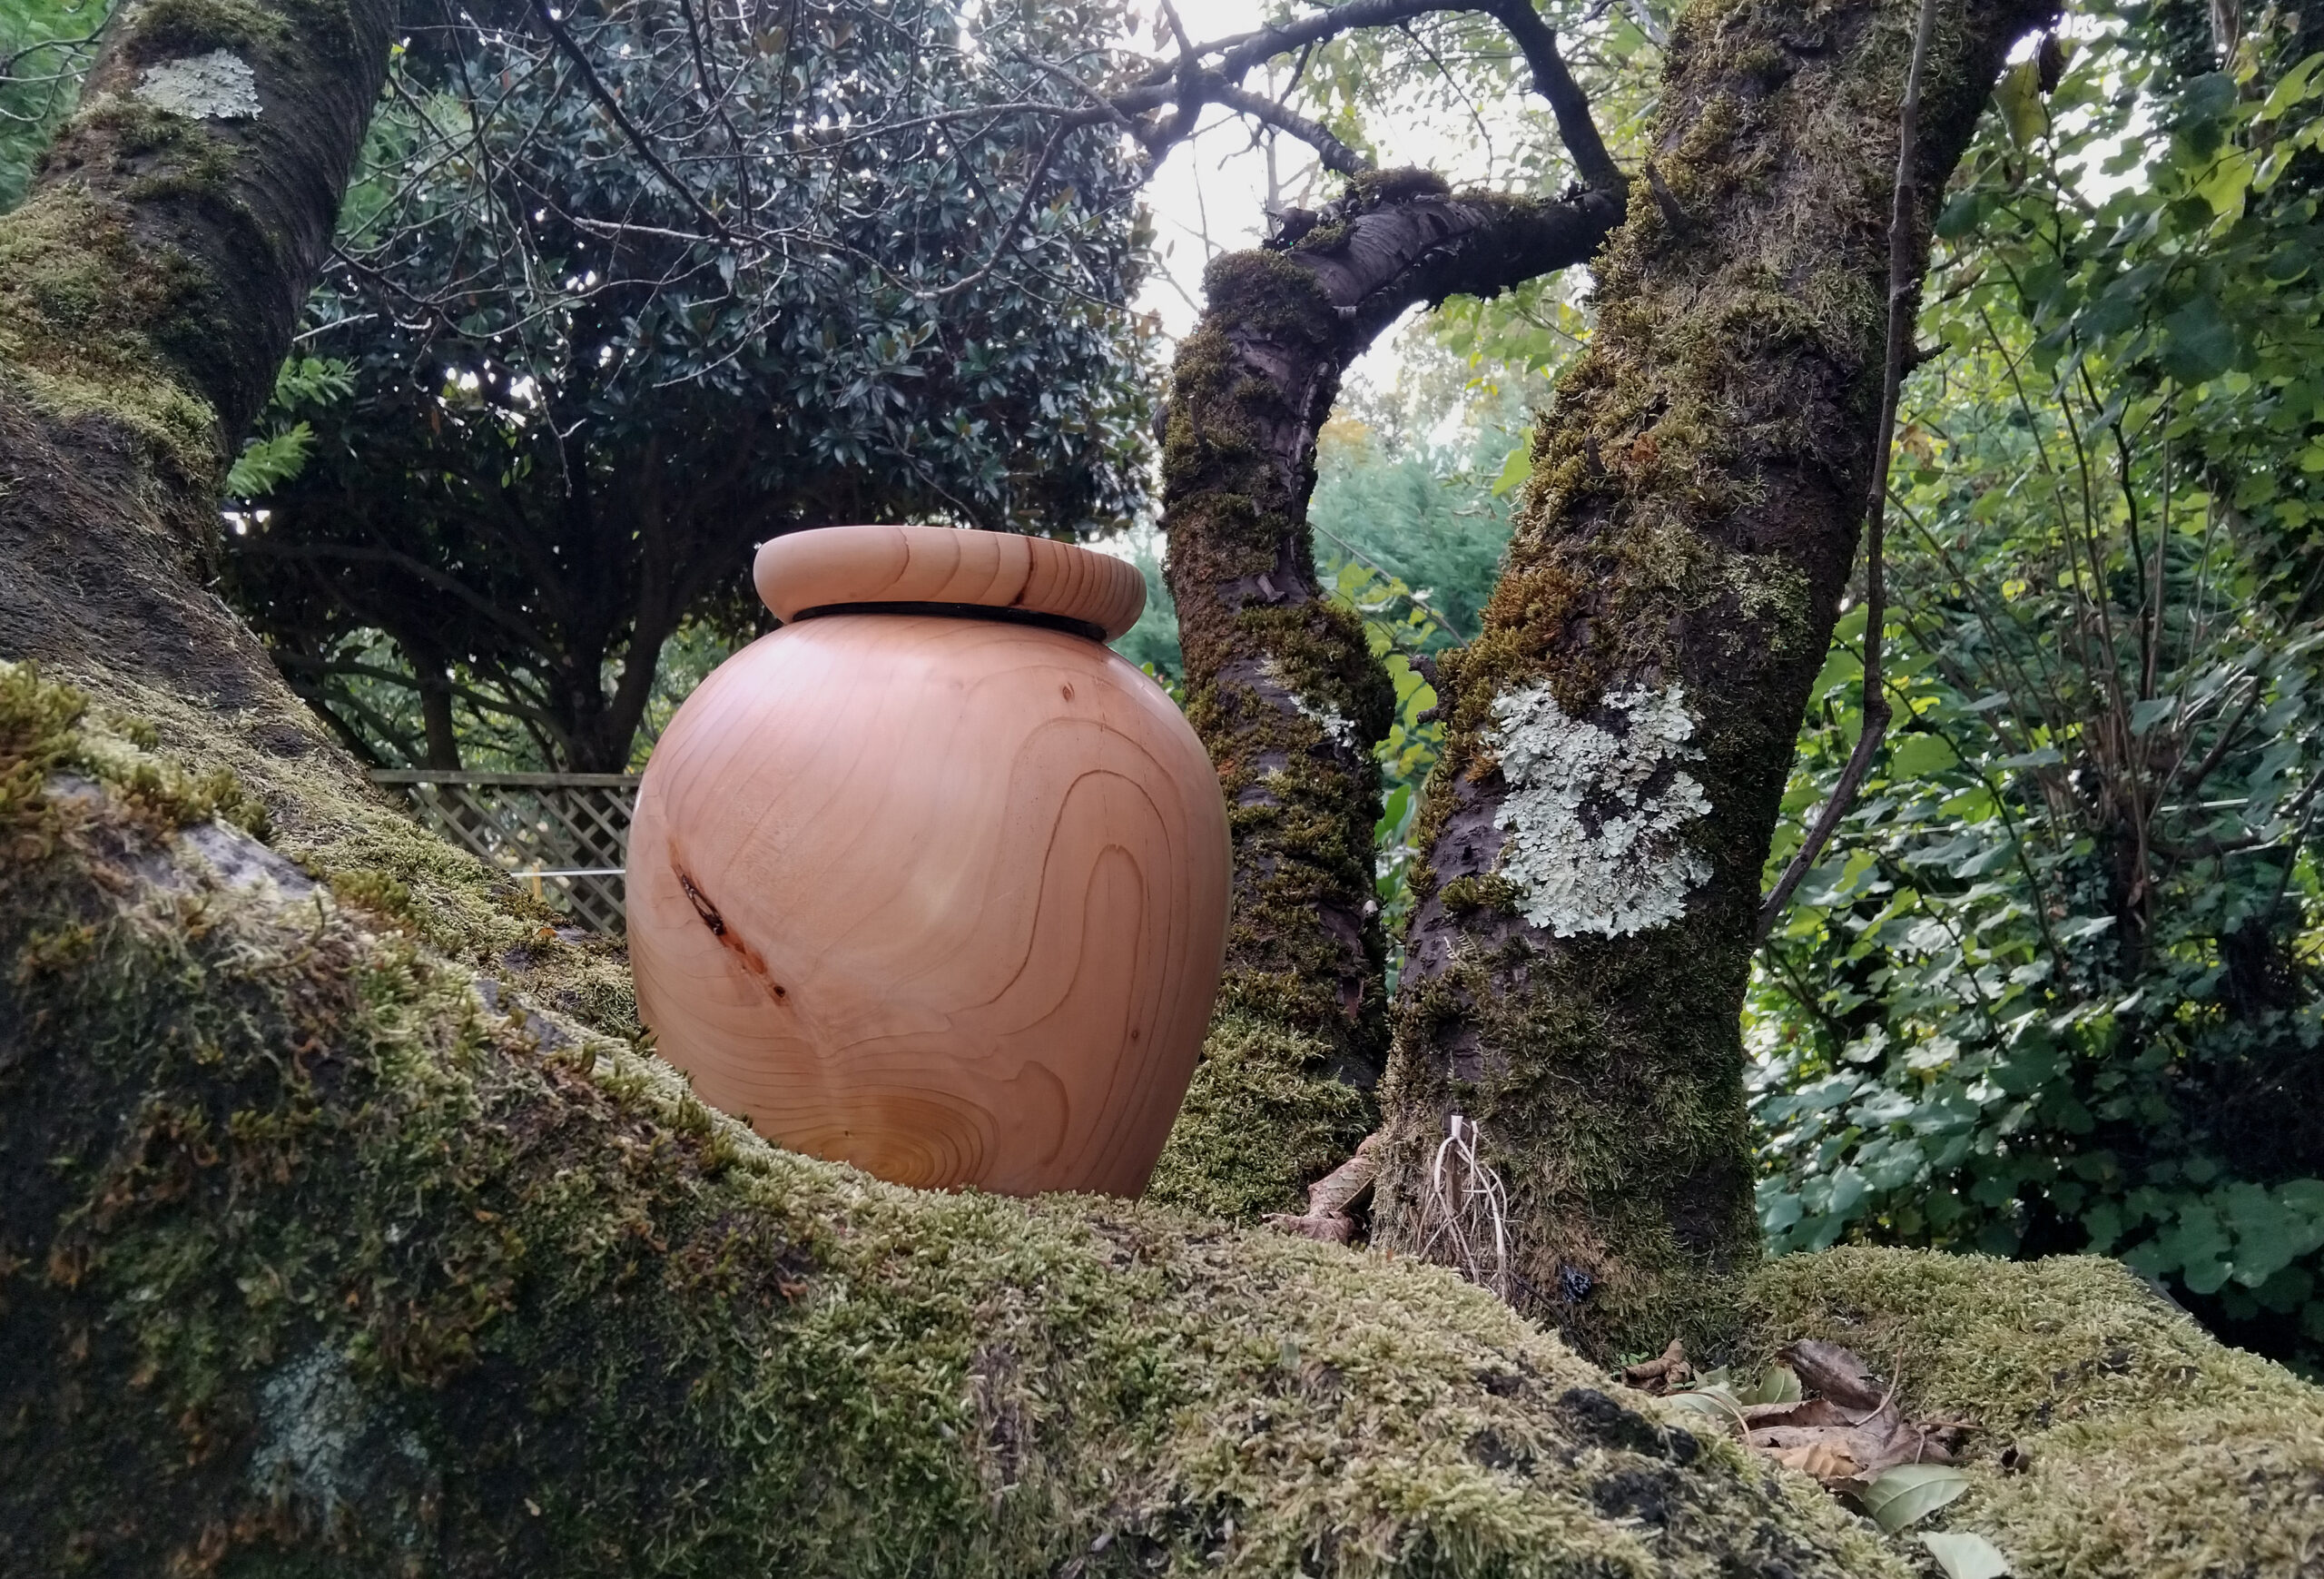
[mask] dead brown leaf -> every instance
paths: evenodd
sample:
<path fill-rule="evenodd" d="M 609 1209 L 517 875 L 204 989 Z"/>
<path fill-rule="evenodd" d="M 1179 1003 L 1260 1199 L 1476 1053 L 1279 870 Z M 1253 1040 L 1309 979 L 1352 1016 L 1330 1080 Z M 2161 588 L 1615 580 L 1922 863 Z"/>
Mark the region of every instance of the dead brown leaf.
<path fill-rule="evenodd" d="M 1763 1448 L 1765 1455 L 1777 1462 L 1815 1476 L 1829 1488 L 1837 1489 L 1857 1481 L 1864 1472 L 1863 1467 L 1841 1450 L 1827 1443 L 1817 1442 L 1800 1446 Z"/>
<path fill-rule="evenodd" d="M 1812 1395 L 1789 1403 L 1745 1406 L 1738 1411 L 1747 1446 L 1767 1457 L 1812 1475 L 1833 1491 L 1857 1491 L 1885 1471 L 1903 1464 L 1951 1464 L 1961 1437 L 1974 1426 L 1964 1417 L 1940 1416 L 1908 1421 L 1896 1406 L 1895 1385 L 1883 1385 L 1860 1357 L 1839 1345 L 1805 1339 L 1787 1347 L 1782 1356 Z"/>

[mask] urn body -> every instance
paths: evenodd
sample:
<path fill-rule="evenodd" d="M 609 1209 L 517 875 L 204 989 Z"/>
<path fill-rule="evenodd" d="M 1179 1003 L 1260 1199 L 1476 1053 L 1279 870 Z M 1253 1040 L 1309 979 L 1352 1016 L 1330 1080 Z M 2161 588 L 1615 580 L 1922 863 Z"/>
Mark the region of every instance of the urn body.
<path fill-rule="evenodd" d="M 1086 634 L 960 613 L 911 613 L 909 599 L 843 598 L 883 609 L 795 619 L 734 656 L 690 696 L 655 748 L 642 785 L 629 850 L 628 916 L 640 1010 L 662 1055 L 691 1075 L 696 1093 L 782 1144 L 914 1186 L 1139 1193 L 1160 1152 L 1196 1061 L 1221 970 L 1229 887 L 1226 821 L 1215 772 L 1183 715 L 1147 676 Z M 987 536 L 929 528 L 832 528 L 803 537 L 874 531 L 950 538 Z"/>

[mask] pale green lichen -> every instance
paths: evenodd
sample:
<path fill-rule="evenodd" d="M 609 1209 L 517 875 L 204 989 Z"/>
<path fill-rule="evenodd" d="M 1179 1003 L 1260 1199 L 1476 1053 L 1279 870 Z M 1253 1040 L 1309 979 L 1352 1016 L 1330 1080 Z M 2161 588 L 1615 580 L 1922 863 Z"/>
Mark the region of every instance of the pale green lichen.
<path fill-rule="evenodd" d="M 1279 657 L 1270 656 L 1262 660 L 1261 670 L 1266 679 L 1283 689 L 1296 712 L 1316 725 L 1329 741 L 1344 750 L 1356 750 L 1358 744 L 1354 723 L 1328 700 L 1316 700 L 1303 694 Z"/>
<path fill-rule="evenodd" d="M 167 61 L 144 68 L 133 91 L 135 98 L 165 112 L 192 119 L 251 119 L 261 113 L 255 73 L 249 63 L 230 50 L 218 49 L 201 54 Z"/>
<path fill-rule="evenodd" d="M 1678 685 L 1655 690 L 1642 685 L 1608 693 L 1600 705 L 1606 725 L 1567 715 L 1546 681 L 1498 696 L 1486 745 L 1497 757 L 1507 786 L 1492 820 L 1506 834 L 1496 871 L 1519 892 L 1527 922 L 1557 936 L 1625 936 L 1668 923 L 1685 913 L 1687 897 L 1710 878 L 1709 864 L 1683 837 L 1686 830 L 1712 809 L 1699 782 L 1676 765 L 1701 755 L 1689 741 L 1696 726 Z"/>

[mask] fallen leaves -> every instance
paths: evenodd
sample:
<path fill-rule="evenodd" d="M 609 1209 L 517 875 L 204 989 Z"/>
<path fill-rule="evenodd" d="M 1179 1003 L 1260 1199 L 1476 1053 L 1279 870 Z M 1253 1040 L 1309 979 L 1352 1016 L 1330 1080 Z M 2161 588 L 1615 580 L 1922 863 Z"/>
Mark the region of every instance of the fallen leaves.
<path fill-rule="evenodd" d="M 2012 1573 L 2006 1557 L 1984 1535 L 1965 1532 L 1925 1532 L 1919 1539 L 1949 1579 L 1999 1579 Z"/>
<path fill-rule="evenodd" d="M 1350 1209 L 1373 1187 L 1378 1169 L 1377 1146 L 1383 1132 L 1374 1132 L 1359 1144 L 1353 1158 L 1309 1187 L 1309 1204 L 1305 1214 L 1269 1213 L 1264 1219 L 1268 1228 L 1327 1243 L 1347 1244 L 1353 1241 L 1357 1226 Z"/>
<path fill-rule="evenodd" d="M 1719 1419 L 1759 1456 L 1817 1478 L 1829 1491 L 1853 1498 L 1885 1533 L 1895 1535 L 1965 1495 L 1972 1482 L 1953 1460 L 1972 1423 L 1954 1416 L 1906 1419 L 1896 1403 L 1896 1385 L 1881 1385 L 1860 1357 L 1842 1346 L 1811 1339 L 1791 1344 L 1759 1377 L 1739 1384 L 1724 1367 L 1697 1376 L 1676 1339 L 1661 1356 L 1623 1370 L 1626 1383 Z M 1981 1535 L 1949 1533 L 1924 1535 L 1924 1542 L 1950 1579 L 1996 1579 L 2009 1571 L 2005 1557 Z"/>

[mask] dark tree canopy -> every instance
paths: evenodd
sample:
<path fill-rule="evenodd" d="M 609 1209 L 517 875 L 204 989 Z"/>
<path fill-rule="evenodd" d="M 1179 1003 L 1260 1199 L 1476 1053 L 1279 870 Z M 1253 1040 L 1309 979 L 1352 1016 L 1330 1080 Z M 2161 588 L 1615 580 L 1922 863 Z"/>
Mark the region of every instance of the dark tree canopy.
<path fill-rule="evenodd" d="M 627 766 L 664 642 L 692 618 L 739 634 L 753 623 L 744 576 L 755 543 L 799 526 L 907 518 L 1083 537 L 1118 526 L 1140 495 L 1148 402 L 1143 328 L 1125 311 L 1142 258 L 1129 144 L 1103 127 L 1052 142 L 1044 128 L 977 108 L 1025 92 L 1028 53 L 1105 75 L 1112 5 L 820 10 L 662 5 L 587 12 L 528 30 L 451 20 L 419 29 L 394 74 L 326 281 L 310 305 L 301 343 L 312 377 L 289 376 L 241 472 L 257 497 L 231 537 L 231 594 L 267 636 L 289 678 L 367 755 L 457 765 L 454 705 L 524 732 L 547 764 L 596 771 Z M 691 184 L 680 191 L 625 140 L 603 95 L 622 105 Z M 389 714 L 401 693 L 425 721 L 424 741 L 398 742 Z M 748 216 L 749 241 L 724 230 L 718 213 Z M 877 136 L 843 133 L 886 116 Z"/>

